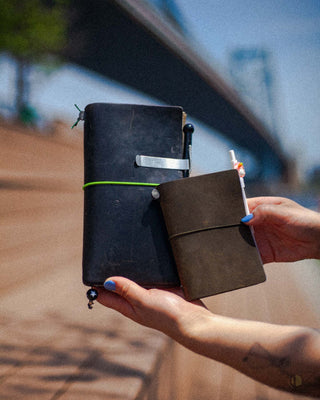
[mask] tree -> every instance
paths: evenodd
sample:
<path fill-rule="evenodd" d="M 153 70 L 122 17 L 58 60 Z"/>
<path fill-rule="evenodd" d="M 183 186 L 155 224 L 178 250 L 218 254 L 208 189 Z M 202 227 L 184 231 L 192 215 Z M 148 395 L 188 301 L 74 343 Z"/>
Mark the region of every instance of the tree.
<path fill-rule="evenodd" d="M 65 9 L 66 7 L 66 0 L 0 0 L 0 49 L 12 55 L 16 61 L 17 68 L 16 81 L 15 106 L 16 112 L 20 118 L 22 114 L 28 107 L 29 96 L 28 77 L 29 70 L 31 62 L 46 62 L 48 56 L 56 54 L 64 47 L 66 40 L 66 34 L 67 26 Z"/>

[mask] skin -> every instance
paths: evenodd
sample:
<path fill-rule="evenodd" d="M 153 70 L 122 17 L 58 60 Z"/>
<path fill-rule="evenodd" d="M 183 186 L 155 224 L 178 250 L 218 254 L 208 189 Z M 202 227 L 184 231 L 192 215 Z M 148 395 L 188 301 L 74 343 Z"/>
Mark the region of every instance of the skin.
<path fill-rule="evenodd" d="M 98 287 L 98 301 L 105 306 L 113 309 L 140 324 L 161 331 L 192 351 L 216 360 L 232 367 L 256 380 L 275 388 L 291 392 L 320 397 L 320 333 L 313 329 L 294 326 L 284 326 L 230 318 L 211 313 L 200 300 L 191 302 L 185 300 L 181 289 L 170 290 L 146 289 L 123 277 L 111 277 L 107 281 L 113 281 L 112 292 Z M 248 224 L 254 227 L 256 239 L 264 262 L 281 261 L 293 261 L 305 258 L 319 258 L 320 228 L 320 215 L 286 199 L 272 197 L 248 199 L 249 207 L 254 216 Z"/>
<path fill-rule="evenodd" d="M 264 263 L 275 262 L 288 262 L 311 258 L 320 259 L 320 214 L 314 211 L 305 208 L 293 201 L 285 198 L 277 197 L 258 197 L 247 200 L 250 211 L 255 217 L 246 224 L 254 227 L 255 237 L 262 259 Z"/>

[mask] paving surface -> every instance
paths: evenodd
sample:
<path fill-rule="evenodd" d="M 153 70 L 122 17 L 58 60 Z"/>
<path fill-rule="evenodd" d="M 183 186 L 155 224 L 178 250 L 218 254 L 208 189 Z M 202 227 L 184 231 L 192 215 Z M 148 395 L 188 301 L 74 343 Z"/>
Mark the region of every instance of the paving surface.
<path fill-rule="evenodd" d="M 0 129 L 0 298 L 0 399 L 51 399 L 116 399 L 156 400 L 181 399 L 185 400 L 278 399 L 291 399 L 295 397 L 266 387 L 220 364 L 189 352 L 157 332 L 139 326 L 112 311 L 96 305 L 92 311 L 87 310 L 86 289 L 81 283 L 82 217 L 82 192 L 83 168 L 81 128 L 70 133 L 67 129 L 53 136 L 39 136 L 3 125 Z M 268 281 L 262 285 L 210 298 L 206 302 L 209 308 L 216 313 L 283 324 L 300 324 L 320 328 L 320 268 L 316 261 L 266 266 Z"/>

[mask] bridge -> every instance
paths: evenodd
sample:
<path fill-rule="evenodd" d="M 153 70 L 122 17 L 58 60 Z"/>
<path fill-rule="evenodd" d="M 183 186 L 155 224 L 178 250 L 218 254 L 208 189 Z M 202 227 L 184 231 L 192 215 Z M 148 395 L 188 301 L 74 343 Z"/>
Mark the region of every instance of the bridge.
<path fill-rule="evenodd" d="M 276 178 L 288 179 L 289 161 L 277 141 L 263 124 L 241 100 L 237 94 L 191 46 L 187 35 L 156 13 L 146 2 L 139 0 L 107 0 L 95 2 L 94 8 L 90 0 L 73 0 L 70 7 L 69 40 L 65 53 L 66 58 L 75 63 L 129 86 L 168 104 L 182 106 L 187 113 L 221 134 L 236 146 L 246 149 L 259 161 L 260 169 L 258 175 L 260 179 Z"/>

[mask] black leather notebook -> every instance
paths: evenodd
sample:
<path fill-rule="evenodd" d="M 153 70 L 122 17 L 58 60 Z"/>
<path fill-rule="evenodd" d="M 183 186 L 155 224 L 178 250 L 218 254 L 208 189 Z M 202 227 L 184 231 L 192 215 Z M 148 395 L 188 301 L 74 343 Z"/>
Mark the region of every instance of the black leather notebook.
<path fill-rule="evenodd" d="M 136 161 L 139 155 L 182 159 L 183 153 L 183 141 L 182 136 L 183 110 L 179 107 L 146 106 L 142 105 L 97 103 L 86 106 L 84 114 L 84 173 L 85 177 L 84 198 L 83 274 L 83 282 L 87 285 L 102 286 L 105 279 L 113 275 L 125 276 L 146 287 L 166 287 L 179 286 L 180 284 L 159 203 L 153 200 L 151 194 L 153 185 L 182 178 L 183 172 L 178 170 L 137 166 Z"/>
<path fill-rule="evenodd" d="M 180 279 L 185 294 L 188 300 L 196 299 L 261 283 L 266 279 L 260 257 L 253 236 L 249 227 L 241 223 L 241 219 L 245 216 L 245 209 L 238 172 L 234 169 L 220 172 L 188 178 L 162 184 L 157 189 L 160 194 L 160 201 Z"/>

